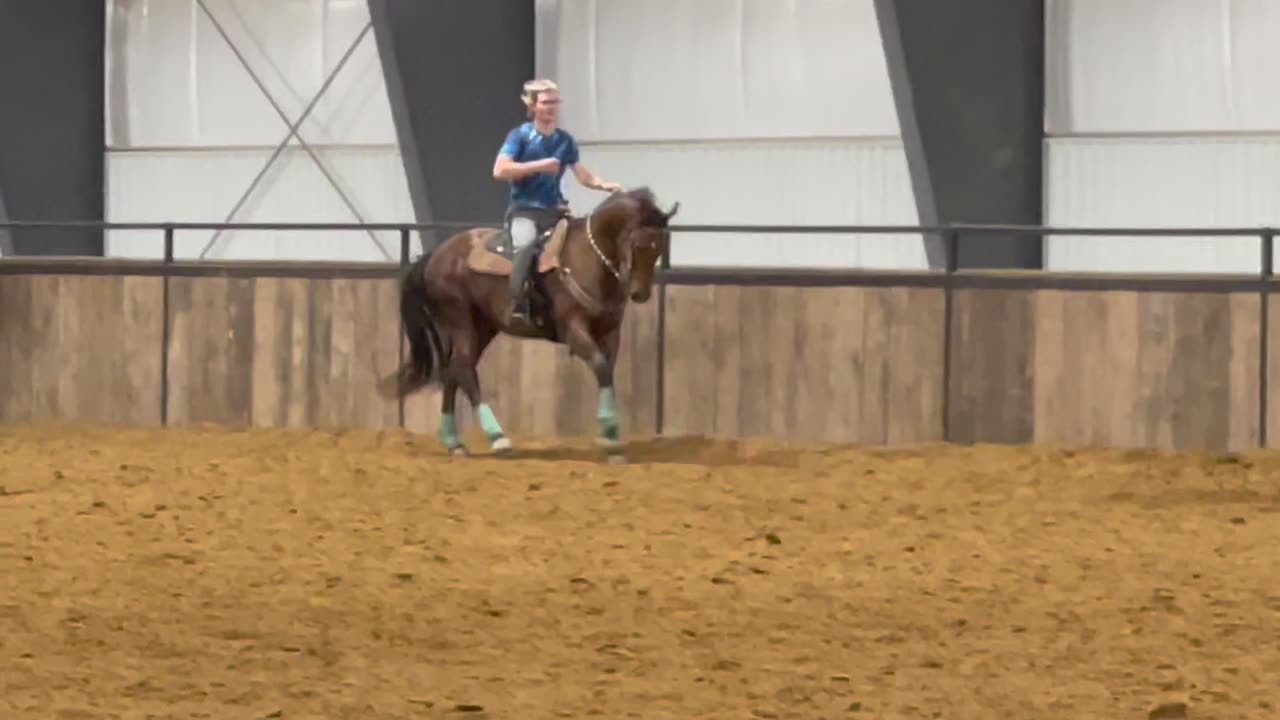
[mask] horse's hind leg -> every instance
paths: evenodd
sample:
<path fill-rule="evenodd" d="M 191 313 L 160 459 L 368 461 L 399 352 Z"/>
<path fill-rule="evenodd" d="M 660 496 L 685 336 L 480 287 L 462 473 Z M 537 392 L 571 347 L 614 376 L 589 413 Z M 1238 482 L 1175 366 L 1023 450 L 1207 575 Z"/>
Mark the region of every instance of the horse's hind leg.
<path fill-rule="evenodd" d="M 478 330 L 459 338 L 455 346 L 455 351 L 450 359 L 450 377 L 465 395 L 477 414 L 480 425 L 490 443 L 491 450 L 499 454 L 505 454 L 511 451 L 512 445 L 488 403 L 481 401 L 480 384 L 476 368 L 482 354 L 494 337 L 494 332 L 485 330 Z"/>
<path fill-rule="evenodd" d="M 446 372 L 442 387 L 441 418 L 438 433 L 438 439 L 453 456 L 468 456 L 468 451 L 458 435 L 457 428 L 455 409 L 458 384 L 454 379 L 451 372 Z"/>

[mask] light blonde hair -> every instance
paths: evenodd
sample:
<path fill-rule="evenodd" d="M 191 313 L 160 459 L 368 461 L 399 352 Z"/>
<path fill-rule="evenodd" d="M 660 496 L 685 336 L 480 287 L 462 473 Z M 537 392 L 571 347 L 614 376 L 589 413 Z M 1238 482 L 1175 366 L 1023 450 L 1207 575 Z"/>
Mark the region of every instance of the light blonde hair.
<path fill-rule="evenodd" d="M 530 80 L 524 83 L 521 98 L 526 106 L 527 112 L 531 117 L 535 105 L 540 95 L 545 92 L 554 91 L 559 91 L 558 85 L 554 81 L 544 78 Z"/>

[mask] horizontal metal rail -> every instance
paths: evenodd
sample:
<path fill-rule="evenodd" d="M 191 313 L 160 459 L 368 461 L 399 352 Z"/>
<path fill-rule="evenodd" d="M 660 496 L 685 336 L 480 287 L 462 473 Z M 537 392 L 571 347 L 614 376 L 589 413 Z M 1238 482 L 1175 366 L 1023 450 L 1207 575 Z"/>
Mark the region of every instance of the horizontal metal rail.
<path fill-rule="evenodd" d="M 166 231 L 212 230 L 315 231 L 387 231 L 455 229 L 465 229 L 475 227 L 501 227 L 499 222 L 442 222 L 420 223 L 342 223 L 296 222 L 145 222 L 24 220 L 0 222 L 0 228 L 24 229 L 133 230 Z"/>
<path fill-rule="evenodd" d="M 1252 227 L 1086 227 L 958 223 L 945 225 L 828 225 L 776 224 L 699 224 L 671 225 L 672 232 L 691 233 L 802 234 L 908 234 L 985 233 L 1044 237 L 1049 235 L 1160 237 L 1228 237 L 1274 235 L 1278 229 L 1264 226 Z M 500 221 L 443 221 L 423 223 L 333 223 L 311 222 L 142 222 L 44 220 L 8 220 L 0 223 L 0 229 L 77 229 L 175 231 L 257 230 L 262 231 L 385 231 L 389 232 L 464 229 L 475 227 L 500 227 Z"/>

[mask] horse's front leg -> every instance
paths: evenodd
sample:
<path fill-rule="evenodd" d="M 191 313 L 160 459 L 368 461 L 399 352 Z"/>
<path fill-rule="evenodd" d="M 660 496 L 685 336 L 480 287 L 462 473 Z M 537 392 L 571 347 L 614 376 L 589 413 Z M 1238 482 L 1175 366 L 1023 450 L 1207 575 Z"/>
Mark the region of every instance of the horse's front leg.
<path fill-rule="evenodd" d="M 615 390 L 613 384 L 613 376 L 620 344 L 621 332 L 620 328 L 615 328 L 603 338 L 600 346 L 605 358 L 609 380 L 608 386 L 600 385 L 597 417 L 600 437 L 611 437 L 615 443 L 619 440 L 619 434 Z"/>
<path fill-rule="evenodd" d="M 616 405 L 616 398 L 613 380 L 613 372 L 617 351 L 619 334 L 616 330 L 599 342 L 590 333 L 585 322 L 579 321 L 572 324 L 567 339 L 574 354 L 584 359 L 595 376 L 598 387 L 597 434 L 596 443 L 606 451 L 611 462 L 621 462 L 625 460 L 622 451 Z"/>

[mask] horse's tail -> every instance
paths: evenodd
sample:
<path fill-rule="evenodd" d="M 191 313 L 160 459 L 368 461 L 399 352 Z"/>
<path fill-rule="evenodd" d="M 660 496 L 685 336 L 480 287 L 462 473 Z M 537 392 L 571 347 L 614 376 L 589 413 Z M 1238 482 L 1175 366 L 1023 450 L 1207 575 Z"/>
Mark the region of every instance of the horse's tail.
<path fill-rule="evenodd" d="M 445 362 L 445 348 L 431 312 L 430 303 L 425 284 L 425 267 L 431 255 L 425 254 L 411 264 L 401 283 L 400 312 L 405 334 L 409 345 L 410 357 L 396 372 L 379 381 L 379 389 L 384 397 L 393 398 L 405 396 L 438 380 L 438 376 Z"/>
<path fill-rule="evenodd" d="M 444 361 L 444 347 L 434 319 L 431 314 L 429 299 L 426 290 L 423 269 L 429 256 L 425 255 L 413 265 L 402 282 L 401 299 L 401 314 L 410 348 L 410 365 L 423 383 L 433 382 L 438 371 L 442 369 Z"/>

